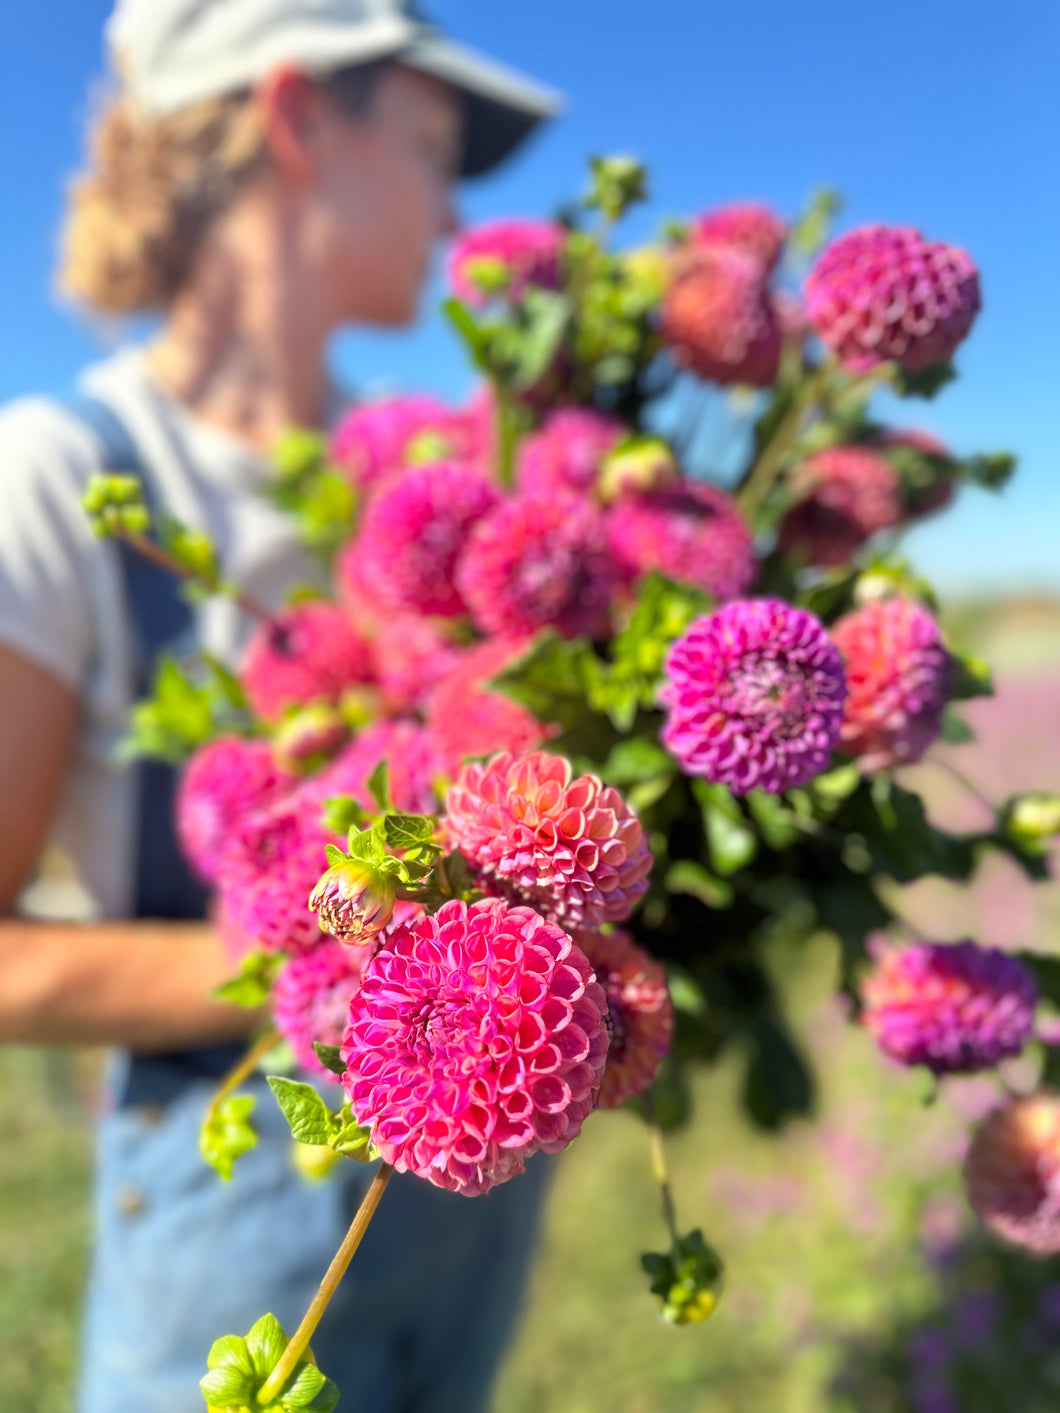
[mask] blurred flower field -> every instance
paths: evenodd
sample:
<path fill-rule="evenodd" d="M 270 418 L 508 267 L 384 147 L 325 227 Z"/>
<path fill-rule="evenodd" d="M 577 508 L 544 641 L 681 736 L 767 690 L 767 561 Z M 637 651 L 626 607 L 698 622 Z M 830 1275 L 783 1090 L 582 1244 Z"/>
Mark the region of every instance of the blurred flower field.
<path fill-rule="evenodd" d="M 497 1413 L 984 1413 L 1035 1413 L 1060 1406 L 1060 1260 L 1034 1262 L 1005 1252 L 976 1233 L 960 1191 L 959 1170 L 969 1122 L 989 1107 L 998 1090 L 993 1079 L 948 1081 L 933 1096 L 926 1076 L 891 1067 L 835 1007 L 832 946 L 822 938 L 770 957 L 800 1031 L 811 1036 L 821 1083 L 817 1119 L 773 1138 L 752 1132 L 739 1115 L 740 1055 L 698 1080 L 696 1128 L 671 1140 L 673 1177 L 682 1211 L 726 1252 L 727 1292 L 715 1319 L 686 1330 L 661 1325 L 631 1251 L 658 1249 L 663 1232 L 643 1151 L 644 1129 L 621 1112 L 598 1116 L 558 1167 L 548 1229 L 527 1321 L 498 1388 Z M 62 1413 L 72 1406 L 78 1300 L 90 1225 L 87 1205 L 91 1106 L 98 1069 L 97 1059 L 13 1050 L 0 1053 L 0 1402 L 5 1413 Z M 1060 788 L 1060 607 L 1031 599 L 994 609 L 969 607 L 951 618 L 956 641 L 994 663 L 1000 695 L 962 708 L 979 744 L 939 748 L 916 772 L 916 781 L 946 823 L 975 827 L 979 807 L 970 784 L 996 799 L 1021 788 Z M 983 941 L 1055 952 L 1060 928 L 1060 886 L 1031 890 L 996 857 L 972 890 L 927 880 L 898 899 L 902 914 L 936 937 L 951 940 L 974 931 Z M 1032 1087 L 1034 1052 L 1003 1068 L 1005 1082 L 1016 1091 Z"/>

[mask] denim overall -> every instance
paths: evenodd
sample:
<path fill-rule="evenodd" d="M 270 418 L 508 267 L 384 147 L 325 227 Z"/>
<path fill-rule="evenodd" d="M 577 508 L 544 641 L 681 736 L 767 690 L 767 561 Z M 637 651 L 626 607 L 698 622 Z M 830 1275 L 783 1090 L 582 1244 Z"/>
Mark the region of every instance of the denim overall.
<path fill-rule="evenodd" d="M 267 1310 L 293 1333 L 348 1226 L 372 1173 L 343 1159 L 326 1183 L 311 1186 L 292 1169 L 290 1132 L 262 1078 L 256 1076 L 242 1091 L 256 1093 L 259 1146 L 238 1161 L 232 1183 L 223 1183 L 198 1155 L 198 1130 L 217 1082 L 242 1053 L 242 1047 L 219 1046 L 160 1056 L 116 1054 L 110 1105 L 99 1129 L 95 1208 L 96 1243 L 87 1304 L 78 1413 L 205 1413 L 198 1385 L 212 1340 L 227 1333 L 243 1334 Z M 311 1344 L 318 1363 L 343 1391 L 339 1408 L 377 1413 L 485 1413 L 489 1390 L 521 1305 L 550 1164 L 540 1156 L 517 1178 L 484 1197 L 468 1200 L 408 1176 L 395 1177 L 356 1257 Z M 195 920 L 204 916 L 207 893 L 183 863 L 172 825 L 174 771 L 157 763 L 139 763 L 135 917 Z M 173 578 L 129 551 L 123 559 L 140 690 L 146 687 L 156 653 L 194 646 L 192 617 Z M 73 407 L 105 451 L 104 464 L 115 470 L 147 472 L 118 417 L 104 403 L 85 400 Z"/>

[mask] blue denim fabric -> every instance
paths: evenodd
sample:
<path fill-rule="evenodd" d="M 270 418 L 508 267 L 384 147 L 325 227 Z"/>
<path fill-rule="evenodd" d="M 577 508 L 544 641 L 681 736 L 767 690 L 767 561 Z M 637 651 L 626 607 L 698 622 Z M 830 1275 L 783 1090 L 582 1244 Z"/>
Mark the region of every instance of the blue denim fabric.
<path fill-rule="evenodd" d="M 96 1252 L 89 1293 L 79 1413 L 205 1413 L 198 1386 L 211 1342 L 224 1333 L 245 1333 L 260 1315 L 270 1310 L 291 1333 L 308 1305 L 347 1228 L 372 1172 L 346 1159 L 324 1185 L 309 1185 L 292 1171 L 287 1125 L 262 1081 L 254 1080 L 260 1146 L 239 1160 L 231 1184 L 222 1183 L 197 1154 L 197 1132 L 213 1088 L 207 1081 L 191 1084 L 165 1108 L 120 1107 L 103 1120 L 99 1142 Z M 551 1163 L 541 1156 L 529 1163 L 527 1173 L 481 1198 L 462 1198 L 408 1176 L 396 1176 L 311 1346 L 319 1364 L 343 1391 L 339 1407 L 383 1413 L 482 1413 L 489 1407 L 489 1389 L 519 1310 Z"/>

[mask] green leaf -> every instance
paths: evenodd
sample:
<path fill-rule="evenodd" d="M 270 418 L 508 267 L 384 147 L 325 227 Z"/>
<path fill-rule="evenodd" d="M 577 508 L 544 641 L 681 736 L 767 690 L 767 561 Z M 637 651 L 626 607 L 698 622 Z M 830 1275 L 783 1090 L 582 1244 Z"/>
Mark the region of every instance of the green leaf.
<path fill-rule="evenodd" d="M 855 843 L 859 835 L 868 852 L 870 869 L 905 883 L 933 874 L 960 881 L 970 878 L 976 862 L 975 841 L 950 834 L 936 827 L 928 820 L 923 801 L 914 793 L 881 776 L 871 784 L 863 783 L 835 814 L 835 824 Z"/>
<path fill-rule="evenodd" d="M 979 697 L 991 697 L 995 695 L 991 669 L 986 662 L 969 654 L 951 652 L 952 669 L 949 693 L 951 700 L 967 700 Z"/>
<path fill-rule="evenodd" d="M 370 1131 L 352 1120 L 336 1131 L 331 1140 L 331 1147 L 345 1157 L 364 1163 L 376 1162 L 380 1156 L 379 1151 L 371 1141 Z"/>
<path fill-rule="evenodd" d="M 608 783 L 620 788 L 651 780 L 661 775 L 672 776 L 677 773 L 677 766 L 672 756 L 655 740 L 643 737 L 633 737 L 618 741 L 610 752 L 606 761 L 600 771 L 601 778 Z"/>
<path fill-rule="evenodd" d="M 270 1313 L 263 1316 L 254 1324 L 246 1337 L 245 1343 L 253 1364 L 254 1372 L 258 1379 L 263 1381 L 271 1374 L 289 1344 L 289 1339 L 276 1317 Z"/>
<path fill-rule="evenodd" d="M 255 950 L 243 955 L 238 975 L 216 987 L 212 994 L 217 998 L 242 1007 L 255 1009 L 263 1004 L 269 997 L 274 980 L 283 963 L 283 956 L 261 950 Z"/>
<path fill-rule="evenodd" d="M 246 695 L 240 680 L 218 659 L 212 655 L 203 652 L 202 661 L 212 679 L 212 683 L 222 698 L 234 711 L 246 711 L 248 706 Z"/>
<path fill-rule="evenodd" d="M 332 867 L 340 866 L 348 861 L 348 855 L 335 845 L 329 843 L 325 847 L 325 855 L 328 865 Z"/>
<path fill-rule="evenodd" d="M 1017 469 L 1018 461 L 1014 455 L 1007 453 L 976 454 L 958 463 L 959 474 L 968 482 L 994 491 L 1003 489 Z"/>
<path fill-rule="evenodd" d="M 711 858 L 716 870 L 725 877 L 732 876 L 746 866 L 754 857 L 757 851 L 757 840 L 753 831 L 749 828 L 740 808 L 729 790 L 724 786 L 698 779 L 693 782 L 693 793 L 700 805 Z"/>
<path fill-rule="evenodd" d="M 627 625 L 614 641 L 610 671 L 603 682 L 597 684 L 596 700 L 600 708 L 613 714 L 616 706 L 624 700 L 621 694 L 624 688 L 635 704 L 647 708 L 654 706 L 658 687 L 669 648 L 696 617 L 709 610 L 712 600 L 693 586 L 679 584 L 653 572 L 645 577 L 640 587 L 636 606 Z M 620 729 L 629 730 L 628 708 L 615 723 Z"/>
<path fill-rule="evenodd" d="M 328 1070 L 340 1077 L 346 1073 L 346 1064 L 341 1055 L 340 1046 L 334 1046 L 314 1041 L 313 1048 L 317 1057 Z"/>
<path fill-rule="evenodd" d="M 199 1387 L 209 1408 L 230 1409 L 245 1409 L 252 1403 L 256 1387 L 254 1379 L 234 1368 L 219 1368 L 205 1375 L 199 1382 Z"/>
<path fill-rule="evenodd" d="M 930 400 L 934 398 L 940 391 L 957 378 L 957 373 L 951 363 L 943 363 L 919 372 L 911 373 L 895 365 L 892 384 L 895 392 L 900 396 L 914 396 Z"/>
<path fill-rule="evenodd" d="M 525 706 L 540 722 L 559 726 L 564 740 L 577 739 L 588 733 L 592 712 L 588 702 L 590 686 L 601 666 L 586 639 L 566 640 L 552 629 L 540 636 L 522 657 L 515 660 L 486 684 Z"/>
<path fill-rule="evenodd" d="M 311 1085 L 270 1074 L 268 1082 L 281 1109 L 291 1128 L 293 1136 L 298 1142 L 317 1145 L 327 1145 L 332 1131 L 332 1116 L 323 1099 Z"/>
<path fill-rule="evenodd" d="M 208 586 L 216 585 L 220 576 L 220 566 L 216 550 L 209 536 L 204 532 L 187 526 L 169 516 L 163 516 L 159 528 L 159 538 L 162 545 L 182 566 Z"/>
<path fill-rule="evenodd" d="M 520 308 L 525 324 L 517 343 L 511 381 L 516 390 L 525 391 L 534 387 L 553 366 L 573 315 L 573 304 L 565 295 L 532 286 L 523 297 Z"/>
<path fill-rule="evenodd" d="M 957 713 L 950 706 L 943 711 L 941 739 L 948 744 L 957 745 L 970 743 L 976 740 L 976 734 L 966 720 Z"/>
<path fill-rule="evenodd" d="M 258 1136 L 249 1120 L 256 1103 L 254 1096 L 236 1096 L 224 1100 L 207 1117 L 200 1130 L 199 1138 L 200 1154 L 225 1182 L 231 1179 L 235 1161 L 258 1144 Z"/>
<path fill-rule="evenodd" d="M 391 849 L 409 849 L 432 840 L 437 828 L 437 819 L 430 816 L 406 814 L 388 814 L 384 821 L 385 841 Z"/>
<path fill-rule="evenodd" d="M 768 1131 L 776 1131 L 792 1118 L 807 1117 L 813 1110 L 815 1099 L 814 1080 L 806 1062 L 787 1028 L 778 1019 L 767 1016 L 756 1016 L 748 1034 L 753 1048 L 745 1080 L 743 1099 L 747 1112 L 759 1127 Z"/>
<path fill-rule="evenodd" d="M 367 813 L 351 796 L 338 796 L 330 798 L 325 802 L 323 824 L 329 832 L 346 836 L 353 830 L 360 830 L 370 821 Z"/>
<path fill-rule="evenodd" d="M 351 830 L 348 840 L 348 855 L 349 859 L 376 865 L 383 863 L 387 857 L 386 849 L 378 828 L 374 826 L 361 831 Z"/>
<path fill-rule="evenodd" d="M 368 789 L 380 812 L 393 812 L 395 808 L 391 796 L 389 777 L 389 768 L 386 760 L 381 760 L 369 776 L 366 783 Z"/>
<path fill-rule="evenodd" d="M 701 864 L 688 859 L 675 861 L 666 874 L 665 885 L 670 892 L 687 894 L 695 897 L 708 908 L 720 910 L 729 908 L 734 900 L 734 891 L 731 884 L 710 874 Z"/>
<path fill-rule="evenodd" d="M 791 847 L 800 836 L 800 831 L 795 814 L 779 796 L 757 789 L 747 795 L 748 808 L 766 844 L 776 851 L 781 852 Z"/>

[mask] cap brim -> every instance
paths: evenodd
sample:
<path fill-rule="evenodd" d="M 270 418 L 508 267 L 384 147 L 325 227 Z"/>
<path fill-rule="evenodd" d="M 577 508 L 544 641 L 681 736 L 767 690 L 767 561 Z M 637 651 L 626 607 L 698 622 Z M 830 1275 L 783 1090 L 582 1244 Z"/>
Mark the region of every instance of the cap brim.
<path fill-rule="evenodd" d="M 438 34 L 419 35 L 394 56 L 403 64 L 443 80 L 457 90 L 464 100 L 465 116 L 464 146 L 461 176 L 473 177 L 486 173 L 508 158 L 543 120 L 559 115 L 565 105 L 562 95 Z"/>

